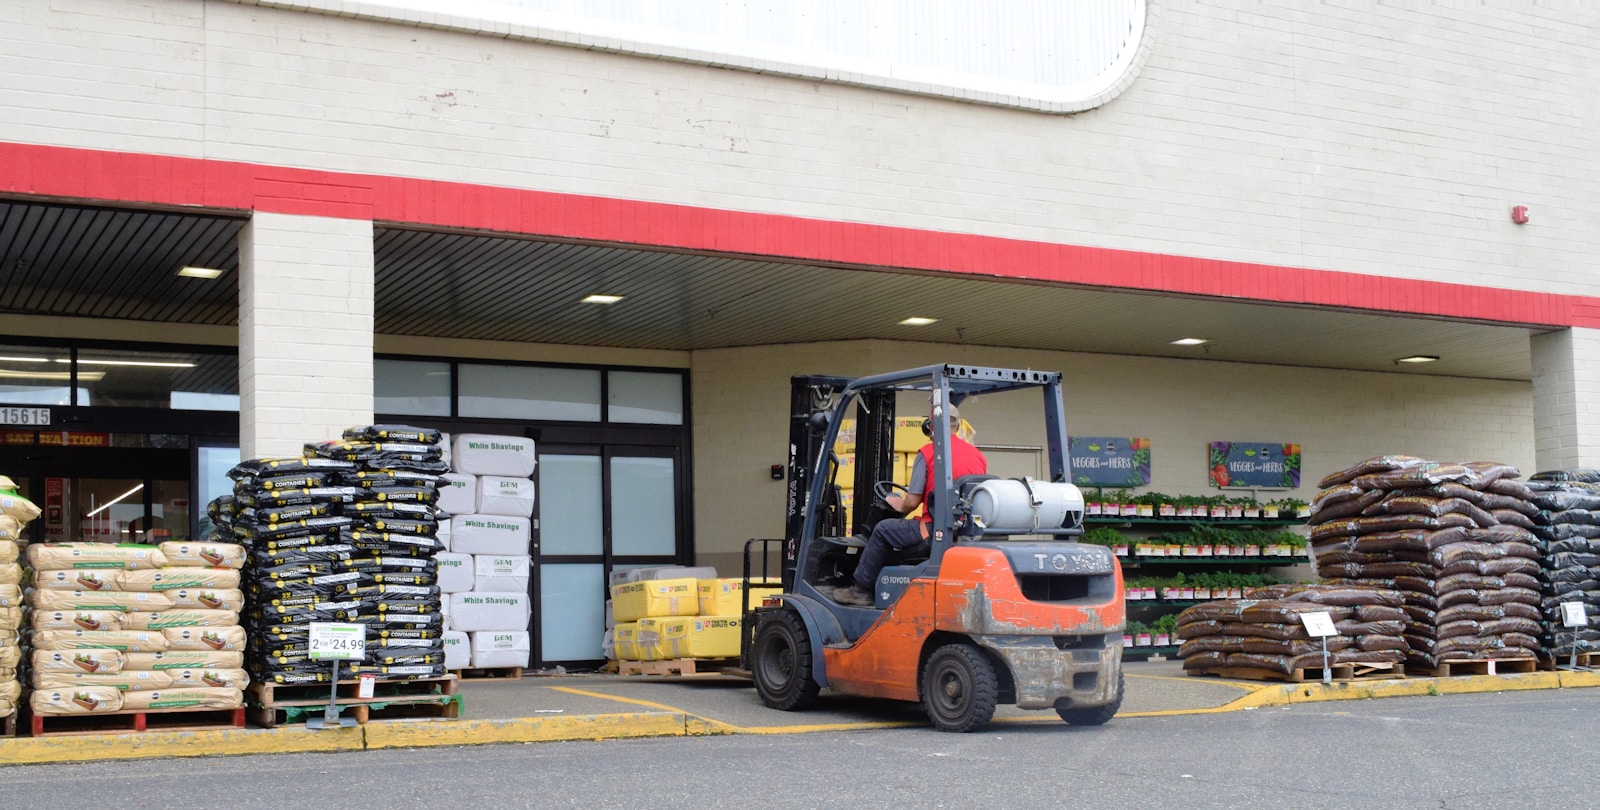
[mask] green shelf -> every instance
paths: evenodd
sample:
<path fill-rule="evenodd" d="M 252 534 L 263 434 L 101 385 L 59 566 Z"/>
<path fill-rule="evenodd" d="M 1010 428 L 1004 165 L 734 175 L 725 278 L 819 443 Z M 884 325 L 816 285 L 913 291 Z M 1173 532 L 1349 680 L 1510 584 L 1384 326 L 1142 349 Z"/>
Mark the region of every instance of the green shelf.
<path fill-rule="evenodd" d="M 1082 519 L 1085 524 L 1118 524 L 1129 525 L 1134 524 L 1157 525 L 1217 525 L 1246 526 L 1253 525 L 1286 526 L 1304 525 L 1306 518 L 1213 518 L 1145 517 L 1123 517 L 1087 516 Z"/>
<path fill-rule="evenodd" d="M 1204 557 L 1198 556 L 1178 557 L 1129 556 L 1117 558 L 1125 565 L 1131 564 L 1136 566 L 1149 565 L 1225 564 L 1230 565 L 1248 564 L 1270 566 L 1288 566 L 1311 563 L 1311 558 L 1304 556 L 1248 556 Z"/>

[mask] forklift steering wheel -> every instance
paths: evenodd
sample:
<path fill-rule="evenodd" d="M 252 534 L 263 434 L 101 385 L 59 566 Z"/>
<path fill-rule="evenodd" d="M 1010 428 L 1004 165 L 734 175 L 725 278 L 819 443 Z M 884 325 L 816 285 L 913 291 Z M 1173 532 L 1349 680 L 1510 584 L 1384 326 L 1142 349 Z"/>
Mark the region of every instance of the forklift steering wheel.
<path fill-rule="evenodd" d="M 892 481 L 879 481 L 874 484 L 874 493 L 879 503 L 886 507 L 888 506 L 888 496 L 898 491 L 902 495 L 909 494 L 909 489 L 905 486 Z"/>

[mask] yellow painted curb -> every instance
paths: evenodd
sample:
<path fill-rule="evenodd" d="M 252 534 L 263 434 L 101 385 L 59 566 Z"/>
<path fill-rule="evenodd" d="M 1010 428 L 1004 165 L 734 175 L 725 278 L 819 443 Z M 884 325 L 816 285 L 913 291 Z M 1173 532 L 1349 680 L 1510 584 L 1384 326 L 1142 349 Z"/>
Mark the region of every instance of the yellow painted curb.
<path fill-rule="evenodd" d="M 364 726 L 366 747 L 373 749 L 498 743 L 620 739 L 646 737 L 684 736 L 688 733 L 685 714 L 649 712 L 586 716 L 544 717 L 509 719 L 389 721 L 373 722 Z"/>
<path fill-rule="evenodd" d="M 102 760 L 302 752 L 358 751 L 364 747 L 364 735 L 361 726 L 321 731 L 295 726 L 272 729 L 233 729 L 178 731 L 149 731 L 140 733 L 50 736 L 35 738 L 16 738 L 0 740 L 0 764 L 75 762 Z"/>
<path fill-rule="evenodd" d="M 1561 688 L 1600 687 L 1600 671 L 1563 671 L 1552 673 L 1558 676 Z"/>

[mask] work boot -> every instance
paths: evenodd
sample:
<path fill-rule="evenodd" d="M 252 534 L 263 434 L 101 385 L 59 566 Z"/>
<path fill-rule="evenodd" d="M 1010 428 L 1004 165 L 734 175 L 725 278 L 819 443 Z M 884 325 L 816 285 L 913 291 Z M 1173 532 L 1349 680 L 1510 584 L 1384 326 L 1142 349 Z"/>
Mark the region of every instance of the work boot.
<path fill-rule="evenodd" d="M 832 597 L 836 603 L 845 605 L 862 606 L 871 606 L 875 603 L 872 594 L 858 585 L 853 583 L 848 586 L 841 586 L 833 590 Z"/>

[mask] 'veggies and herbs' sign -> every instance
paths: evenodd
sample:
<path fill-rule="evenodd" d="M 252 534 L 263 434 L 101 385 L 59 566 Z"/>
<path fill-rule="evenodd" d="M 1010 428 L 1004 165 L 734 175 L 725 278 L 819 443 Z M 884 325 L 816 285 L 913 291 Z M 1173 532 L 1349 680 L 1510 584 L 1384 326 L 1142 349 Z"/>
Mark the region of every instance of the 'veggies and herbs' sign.
<path fill-rule="evenodd" d="M 1134 487 L 1148 485 L 1151 479 L 1151 444 L 1148 438 L 1110 437 L 1069 437 L 1070 482 L 1080 486 Z"/>
<path fill-rule="evenodd" d="M 1209 443 L 1209 481 L 1211 486 L 1221 488 L 1297 488 L 1300 484 L 1301 446 L 1293 443 L 1231 442 L 1222 441 Z"/>

